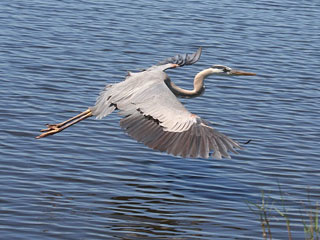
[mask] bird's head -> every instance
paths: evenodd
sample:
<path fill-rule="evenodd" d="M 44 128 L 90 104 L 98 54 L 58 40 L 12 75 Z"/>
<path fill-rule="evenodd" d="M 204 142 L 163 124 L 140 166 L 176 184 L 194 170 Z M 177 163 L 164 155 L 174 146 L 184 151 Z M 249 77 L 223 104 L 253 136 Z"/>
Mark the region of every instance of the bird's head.
<path fill-rule="evenodd" d="M 241 71 L 239 70 L 235 70 L 229 67 L 222 65 L 213 65 L 213 66 L 209 68 L 211 72 L 211 74 L 215 74 L 231 76 L 235 75 L 238 76 L 243 75 L 250 76 L 257 75 L 254 73 Z"/>

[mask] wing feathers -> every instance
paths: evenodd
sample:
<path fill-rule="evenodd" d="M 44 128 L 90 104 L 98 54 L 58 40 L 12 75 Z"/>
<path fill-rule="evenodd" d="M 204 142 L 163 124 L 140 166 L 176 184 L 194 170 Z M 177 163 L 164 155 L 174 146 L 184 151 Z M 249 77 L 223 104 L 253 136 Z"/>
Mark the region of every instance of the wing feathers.
<path fill-rule="evenodd" d="M 195 53 L 191 54 L 179 54 L 173 57 L 168 58 L 165 60 L 157 64 L 159 65 L 163 65 L 169 63 L 173 63 L 177 64 L 181 67 L 185 65 L 189 65 L 193 64 L 198 61 L 201 55 L 202 48 L 200 47 Z"/>
<path fill-rule="evenodd" d="M 197 120 L 188 130 L 181 132 L 176 132 L 166 131 L 156 120 L 149 116 L 149 117 L 144 116 L 141 112 L 135 111 L 137 112 L 122 119 L 120 122 L 121 127 L 132 137 L 138 141 L 143 143 L 153 149 L 163 152 L 184 157 L 190 157 L 195 158 L 199 157 L 204 158 L 208 158 L 210 152 L 213 152 L 212 157 L 220 160 L 222 157 L 229 158 L 229 151 L 237 153 L 235 150 L 236 148 L 240 149 L 239 144 L 226 136 L 220 133 L 211 127 L 205 125 L 203 121 L 199 118 Z"/>

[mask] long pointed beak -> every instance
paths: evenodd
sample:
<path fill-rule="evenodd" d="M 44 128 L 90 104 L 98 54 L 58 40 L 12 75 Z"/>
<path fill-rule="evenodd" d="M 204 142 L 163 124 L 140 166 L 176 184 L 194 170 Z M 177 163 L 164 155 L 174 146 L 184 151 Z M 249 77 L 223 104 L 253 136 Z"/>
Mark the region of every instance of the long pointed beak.
<path fill-rule="evenodd" d="M 230 75 L 240 75 L 253 76 L 257 74 L 249 72 L 248 72 L 237 70 L 231 70 L 230 73 Z"/>

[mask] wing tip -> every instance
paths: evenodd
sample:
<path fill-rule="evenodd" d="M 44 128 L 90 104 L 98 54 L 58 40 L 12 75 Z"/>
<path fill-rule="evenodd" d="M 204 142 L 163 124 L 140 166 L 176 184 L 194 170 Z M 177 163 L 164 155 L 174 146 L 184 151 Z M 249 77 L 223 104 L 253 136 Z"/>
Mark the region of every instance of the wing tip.
<path fill-rule="evenodd" d="M 191 54 L 179 54 L 173 57 L 170 57 L 158 63 L 157 65 L 164 65 L 170 63 L 177 64 L 181 67 L 185 65 L 191 65 L 197 62 L 200 58 L 202 51 L 202 47 L 200 46 L 195 53 Z"/>

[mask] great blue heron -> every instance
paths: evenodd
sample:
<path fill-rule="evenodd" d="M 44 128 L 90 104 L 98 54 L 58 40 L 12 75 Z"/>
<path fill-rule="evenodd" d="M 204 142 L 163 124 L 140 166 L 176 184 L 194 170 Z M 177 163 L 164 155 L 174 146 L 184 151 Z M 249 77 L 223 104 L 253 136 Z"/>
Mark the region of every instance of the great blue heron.
<path fill-rule="evenodd" d="M 210 124 L 202 119 L 198 116 L 189 112 L 180 102 L 176 97 L 185 97 L 189 98 L 199 96 L 204 90 L 204 80 L 208 75 L 217 74 L 228 76 L 237 75 L 256 75 L 253 73 L 240 71 L 221 65 L 215 65 L 203 70 L 196 75 L 194 79 L 194 90 L 185 90 L 175 85 L 169 78 L 165 71 L 167 69 L 179 67 L 192 64 L 199 60 L 201 53 L 201 46 L 195 53 L 191 54 L 178 55 L 167 59 L 147 69 L 137 73 L 131 73 L 130 71 L 124 81 L 114 84 L 106 86 L 98 98 L 95 105 L 80 114 L 61 123 L 51 125 L 47 124 L 47 128 L 40 131 L 45 132 L 35 138 L 40 138 L 57 133 L 89 117 L 94 116 L 99 119 L 104 117 L 116 110 L 124 117 L 120 122 L 120 126 L 132 137 L 138 141 L 153 149 L 179 156 L 197 158 L 197 157 L 206 158 L 212 153 L 213 158 L 219 159 L 222 157 L 230 158 L 228 151 L 236 153 L 236 149 L 241 149 L 240 144 L 214 129 Z"/>

